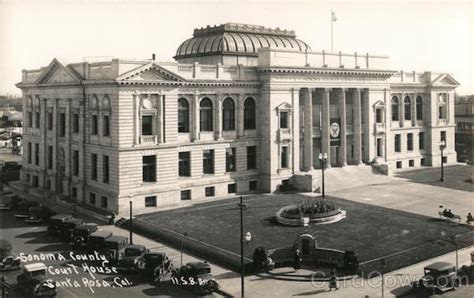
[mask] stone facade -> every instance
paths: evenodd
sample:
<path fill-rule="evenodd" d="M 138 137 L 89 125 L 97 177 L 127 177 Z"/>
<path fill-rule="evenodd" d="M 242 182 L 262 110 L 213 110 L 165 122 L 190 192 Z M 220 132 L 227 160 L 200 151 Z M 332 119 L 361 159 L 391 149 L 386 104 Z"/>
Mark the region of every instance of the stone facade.
<path fill-rule="evenodd" d="M 22 183 L 56 194 L 66 195 L 80 203 L 119 213 L 126 213 L 131 199 L 138 212 L 149 212 L 185 200 L 197 200 L 258 191 L 271 192 L 293 177 L 307 176 L 320 167 L 319 153 L 327 153 L 330 167 L 353 166 L 376 161 L 387 166 L 390 171 L 402 168 L 440 165 L 440 137 L 446 138 L 446 162 L 455 162 L 454 139 L 454 89 L 459 85 L 450 74 L 396 72 L 390 70 L 385 56 L 319 52 L 313 52 L 283 38 L 294 38 L 294 33 L 253 26 L 233 24 L 229 30 L 277 39 L 282 34 L 280 41 L 285 47 L 259 47 L 257 53 L 244 53 L 253 39 L 242 39 L 243 46 L 224 51 L 202 51 L 185 55 L 186 63 L 158 62 L 154 60 L 133 61 L 120 59 L 98 62 L 84 62 L 65 65 L 55 58 L 46 68 L 23 71 L 23 79 L 17 86 L 23 90 L 24 131 Z M 231 55 L 252 58 L 252 66 L 237 64 L 199 64 L 204 58 Z M 336 139 L 330 136 L 336 132 L 340 133 Z"/>

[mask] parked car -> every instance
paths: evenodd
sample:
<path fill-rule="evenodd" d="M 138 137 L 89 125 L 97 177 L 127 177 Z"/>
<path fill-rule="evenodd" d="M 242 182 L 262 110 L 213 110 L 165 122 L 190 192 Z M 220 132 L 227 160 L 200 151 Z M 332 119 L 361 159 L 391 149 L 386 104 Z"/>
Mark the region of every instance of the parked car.
<path fill-rule="evenodd" d="M 12 246 L 10 242 L 8 240 L 0 239 L 0 271 L 3 271 L 19 269 L 21 265 L 21 260 L 12 253 Z"/>
<path fill-rule="evenodd" d="M 118 270 L 128 272 L 132 272 L 137 271 L 140 258 L 145 254 L 150 251 L 143 245 L 132 244 L 125 247 L 123 256 L 118 261 L 116 266 Z"/>
<path fill-rule="evenodd" d="M 68 218 L 64 220 L 64 221 L 60 226 L 59 231 L 59 235 L 62 240 L 69 242 L 72 240 L 73 234 L 74 229 L 85 224 L 84 220 L 75 218 Z"/>
<path fill-rule="evenodd" d="M 103 248 L 101 251 L 106 258 L 109 261 L 114 263 L 118 261 L 120 257 L 124 255 L 125 248 L 126 248 L 129 242 L 128 238 L 127 237 L 119 236 L 112 236 L 105 239 Z"/>
<path fill-rule="evenodd" d="M 142 276 L 143 281 L 149 282 L 153 284 L 160 282 L 164 275 L 168 273 L 171 273 L 173 269 L 173 265 L 170 259 L 166 255 L 165 253 L 157 252 L 148 252 L 138 259 L 137 267 Z"/>
<path fill-rule="evenodd" d="M 31 264 L 27 264 L 23 266 L 23 273 L 17 276 L 17 281 L 19 288 L 23 289 L 27 295 L 27 297 L 51 297 L 56 296 L 57 292 L 55 282 L 47 278 L 46 274 L 47 266 L 43 263 L 35 263 Z"/>
<path fill-rule="evenodd" d="M 172 283 L 179 286 L 187 288 L 191 290 L 198 295 L 205 295 L 210 294 L 214 292 L 219 289 L 219 284 L 217 280 L 212 276 L 211 272 L 211 268 L 209 264 L 205 262 L 192 262 L 188 263 L 177 270 L 173 271 L 172 279 Z"/>
<path fill-rule="evenodd" d="M 109 231 L 103 230 L 99 231 L 97 231 L 89 235 L 89 237 L 86 246 L 87 250 L 92 251 L 100 251 L 104 249 L 104 244 L 106 239 L 112 237 L 113 233 Z"/>
<path fill-rule="evenodd" d="M 1 197 L 0 195 L 0 210 L 11 210 L 13 205 L 14 207 L 21 199 L 19 196 L 12 193 L 3 193 Z"/>
<path fill-rule="evenodd" d="M 455 289 L 458 285 L 458 278 L 456 272 L 456 268 L 453 264 L 446 262 L 436 262 L 429 265 L 424 268 L 424 276 L 419 280 L 413 283 L 412 285 L 415 291 L 420 291 L 430 293 L 436 292 L 441 293 L 451 290 Z"/>
<path fill-rule="evenodd" d="M 86 246 L 87 243 L 90 235 L 95 232 L 97 231 L 98 227 L 96 224 L 88 224 L 90 223 L 78 226 L 73 230 L 72 235 L 72 241 L 69 243 L 76 248 L 80 248 Z"/>
<path fill-rule="evenodd" d="M 25 220 L 25 222 L 32 224 L 40 224 L 44 222 L 47 222 L 50 218 L 52 216 L 56 214 L 56 212 L 48 207 L 39 205 L 41 206 L 30 207 L 28 210 L 28 216 Z"/>
<path fill-rule="evenodd" d="M 69 219 L 74 217 L 70 214 L 59 214 L 51 217 L 50 218 L 48 222 L 48 226 L 47 230 L 49 234 L 54 235 L 59 235 L 60 231 L 65 220 Z"/>
<path fill-rule="evenodd" d="M 10 202 L 10 210 L 16 210 L 18 209 L 18 205 L 22 202 L 27 201 L 22 197 L 18 196 L 14 196 Z"/>
<path fill-rule="evenodd" d="M 28 212 L 29 208 L 41 205 L 38 202 L 34 201 L 23 200 L 17 204 L 16 207 L 14 216 L 18 219 L 24 219 L 28 217 Z"/>

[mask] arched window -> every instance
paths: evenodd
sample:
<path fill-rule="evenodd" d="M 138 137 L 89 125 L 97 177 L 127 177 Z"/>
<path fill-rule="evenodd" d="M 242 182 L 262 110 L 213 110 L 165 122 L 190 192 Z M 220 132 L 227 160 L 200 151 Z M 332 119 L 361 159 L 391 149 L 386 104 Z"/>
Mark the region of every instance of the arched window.
<path fill-rule="evenodd" d="M 417 96 L 416 101 L 416 119 L 419 120 L 423 120 L 423 105 L 422 98 L 421 96 Z"/>
<path fill-rule="evenodd" d="M 201 100 L 200 105 L 200 131 L 213 131 L 213 106 L 212 102 L 209 98 L 205 98 Z"/>
<path fill-rule="evenodd" d="M 189 132 L 189 105 L 188 101 L 184 98 L 180 98 L 178 101 L 178 132 L 182 133 L 186 133 Z"/>
<path fill-rule="evenodd" d="M 446 97 L 446 95 L 444 94 L 439 94 L 438 101 L 439 119 L 446 119 L 447 117 Z"/>
<path fill-rule="evenodd" d="M 406 96 L 404 99 L 404 119 L 407 120 L 411 120 L 411 100 L 409 96 Z"/>
<path fill-rule="evenodd" d="M 397 97 L 395 96 L 393 97 L 392 98 L 391 104 L 392 114 L 392 121 L 398 121 L 399 119 L 399 110 L 398 112 L 399 106 L 399 102 Z"/>
<path fill-rule="evenodd" d="M 235 104 L 232 98 L 226 98 L 223 103 L 223 130 L 226 131 L 230 131 L 235 130 Z"/>
<path fill-rule="evenodd" d="M 245 130 L 249 130 L 256 129 L 256 115 L 255 100 L 250 97 L 245 100 L 244 105 L 244 128 Z"/>

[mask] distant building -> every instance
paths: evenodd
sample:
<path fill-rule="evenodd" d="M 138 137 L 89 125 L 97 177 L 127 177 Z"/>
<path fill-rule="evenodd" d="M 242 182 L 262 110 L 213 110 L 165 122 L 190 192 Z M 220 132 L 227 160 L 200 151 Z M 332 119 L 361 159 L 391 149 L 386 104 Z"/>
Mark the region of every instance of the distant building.
<path fill-rule="evenodd" d="M 437 166 L 441 165 L 440 142 L 446 140 L 444 162 L 457 162 L 454 147 L 454 90 L 459 84 L 450 74 L 426 72 L 419 73 L 393 71 L 388 67 L 389 57 L 369 54 L 313 51 L 291 31 L 251 25 L 228 23 L 223 25 L 194 30 L 194 36 L 179 45 L 175 58 L 177 62 L 114 59 L 101 62 L 82 62 L 65 65 L 56 59 L 43 68 L 23 71 L 22 81 L 16 85 L 23 91 L 24 131 L 24 153 L 21 181 L 15 189 L 32 193 L 37 189 L 65 195 L 80 203 L 123 214 L 128 212 L 128 201 L 133 200 L 135 208 L 142 212 L 158 210 L 162 206 L 188 201 L 256 191 L 272 192 L 291 179 L 312 189 L 317 171 L 320 167 L 319 153 L 327 153 L 329 165 L 334 168 L 370 164 L 375 160 L 392 171 L 423 166 Z"/>
<path fill-rule="evenodd" d="M 474 155 L 474 140 L 473 136 L 474 130 L 474 95 L 462 97 L 455 103 L 455 120 L 456 124 L 455 141 L 455 148 L 457 153 L 458 161 L 463 162 L 469 161 L 472 162 Z"/>

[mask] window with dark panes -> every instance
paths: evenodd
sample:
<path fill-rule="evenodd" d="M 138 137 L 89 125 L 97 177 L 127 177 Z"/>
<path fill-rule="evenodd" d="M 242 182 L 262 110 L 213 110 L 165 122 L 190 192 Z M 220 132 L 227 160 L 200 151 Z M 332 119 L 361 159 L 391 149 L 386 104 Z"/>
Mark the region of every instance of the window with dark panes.
<path fill-rule="evenodd" d="M 189 128 L 189 102 L 184 98 L 180 98 L 178 101 L 178 132 L 182 133 L 186 133 L 190 131 Z"/>
<path fill-rule="evenodd" d="M 52 112 L 48 112 L 47 121 L 48 124 L 47 125 L 48 130 L 52 130 L 53 128 L 53 114 Z"/>
<path fill-rule="evenodd" d="M 395 152 L 401 152 L 401 136 L 400 134 L 396 134 L 395 137 L 394 142 L 394 146 L 395 148 L 394 147 Z"/>
<path fill-rule="evenodd" d="M 424 150 L 425 149 L 424 142 L 424 132 L 420 132 L 419 135 L 419 148 L 420 150 Z"/>
<path fill-rule="evenodd" d="M 28 163 L 31 164 L 32 162 L 32 143 L 30 142 L 28 143 L 28 147 L 27 151 L 28 149 L 27 155 L 28 153 L 27 157 Z"/>
<path fill-rule="evenodd" d="M 229 194 L 234 193 L 238 192 L 237 191 L 237 184 L 235 183 L 231 183 L 233 184 L 228 184 L 228 192 Z"/>
<path fill-rule="evenodd" d="M 39 165 L 40 161 L 40 147 L 38 143 L 36 143 L 35 146 L 35 165 Z"/>
<path fill-rule="evenodd" d="M 200 131 L 213 131 L 213 106 L 212 102 L 209 98 L 205 98 L 201 100 L 200 105 Z"/>
<path fill-rule="evenodd" d="M 214 174 L 214 150 L 204 150 L 203 153 L 203 173 L 206 174 Z"/>
<path fill-rule="evenodd" d="M 408 133 L 407 136 L 407 150 L 409 151 L 413 151 L 413 135 L 412 133 Z"/>
<path fill-rule="evenodd" d="M 105 155 L 103 155 L 103 183 L 109 183 L 109 174 L 110 170 L 109 161 L 109 156 Z"/>
<path fill-rule="evenodd" d="M 108 115 L 104 115 L 103 118 L 103 124 L 102 122 L 103 130 L 103 136 L 110 136 L 110 117 Z"/>
<path fill-rule="evenodd" d="M 143 182 L 156 182 L 156 158 L 155 154 L 150 156 L 143 156 Z"/>
<path fill-rule="evenodd" d="M 28 112 L 28 127 L 32 128 L 33 126 L 33 116 L 32 112 Z"/>
<path fill-rule="evenodd" d="M 251 130 L 256 129 L 256 107 L 255 100 L 252 98 L 247 98 L 244 103 L 244 129 L 247 130 Z"/>
<path fill-rule="evenodd" d="M 215 196 L 215 187 L 206 187 L 205 190 L 205 196 L 208 197 Z"/>
<path fill-rule="evenodd" d="M 180 193 L 181 200 L 190 200 L 191 198 L 191 190 L 182 190 Z"/>
<path fill-rule="evenodd" d="M 78 176 L 79 174 L 79 151 L 77 150 L 73 150 L 73 174 L 74 176 Z"/>
<path fill-rule="evenodd" d="M 73 115 L 73 133 L 79 133 L 79 114 L 75 113 Z"/>
<path fill-rule="evenodd" d="M 230 98 L 226 98 L 223 103 L 223 130 L 228 131 L 236 130 L 235 129 L 235 102 Z"/>
<path fill-rule="evenodd" d="M 416 119 L 419 120 L 423 120 L 423 103 L 421 95 L 416 98 Z"/>
<path fill-rule="evenodd" d="M 190 152 L 179 152 L 179 176 L 183 177 L 187 177 L 191 176 L 191 173 Z"/>
<path fill-rule="evenodd" d="M 281 168 L 288 168 L 288 160 L 289 150 L 288 146 L 283 146 L 281 152 Z"/>
<path fill-rule="evenodd" d="M 407 120 L 411 120 L 411 101 L 410 97 L 406 96 L 404 99 L 404 119 Z"/>
<path fill-rule="evenodd" d="M 89 196 L 89 203 L 93 205 L 97 204 L 96 203 L 96 197 L 95 193 L 90 193 Z"/>
<path fill-rule="evenodd" d="M 149 197 L 145 197 L 145 207 L 156 207 L 157 205 L 157 197 L 155 196 L 147 196 Z"/>
<path fill-rule="evenodd" d="M 440 134 L 440 141 L 444 141 L 446 145 L 446 131 L 441 131 Z"/>
<path fill-rule="evenodd" d="M 376 123 L 382 123 L 383 121 L 383 109 L 378 108 L 377 110 L 376 108 Z"/>
<path fill-rule="evenodd" d="M 48 169 L 53 169 L 53 146 L 48 146 Z"/>
<path fill-rule="evenodd" d="M 142 135 L 153 135 L 153 116 L 142 116 L 142 127 L 141 131 Z"/>
<path fill-rule="evenodd" d="M 231 172 L 236 171 L 236 148 L 226 148 L 226 172 Z"/>
<path fill-rule="evenodd" d="M 98 133 L 98 116 L 96 115 L 92 115 L 91 118 L 91 134 L 93 135 L 97 135 Z"/>
<path fill-rule="evenodd" d="M 93 180 L 97 180 L 97 162 L 98 164 L 97 154 L 91 154 L 91 179 Z"/>
<path fill-rule="evenodd" d="M 108 198 L 104 196 L 101 196 L 101 208 L 107 209 L 108 207 Z"/>
<path fill-rule="evenodd" d="M 288 114 L 290 113 L 286 112 L 280 112 L 280 128 L 289 128 L 289 123 Z"/>
<path fill-rule="evenodd" d="M 66 117 L 65 113 L 60 113 L 59 116 L 59 136 L 61 137 L 65 137 L 66 131 Z"/>
<path fill-rule="evenodd" d="M 257 159 L 256 146 L 248 146 L 247 149 L 247 170 L 256 169 L 257 165 Z"/>
<path fill-rule="evenodd" d="M 393 96 L 391 101 L 392 117 L 392 121 L 399 121 L 399 101 L 397 97 L 395 96 Z"/>
<path fill-rule="evenodd" d="M 71 190 L 71 194 L 72 198 L 77 198 L 77 189 L 76 187 L 72 187 Z"/>
<path fill-rule="evenodd" d="M 253 191 L 257 190 L 257 181 L 255 180 L 253 181 L 249 181 L 249 191 Z"/>
<path fill-rule="evenodd" d="M 40 114 L 41 113 L 37 112 L 35 114 L 35 128 L 40 128 Z"/>

